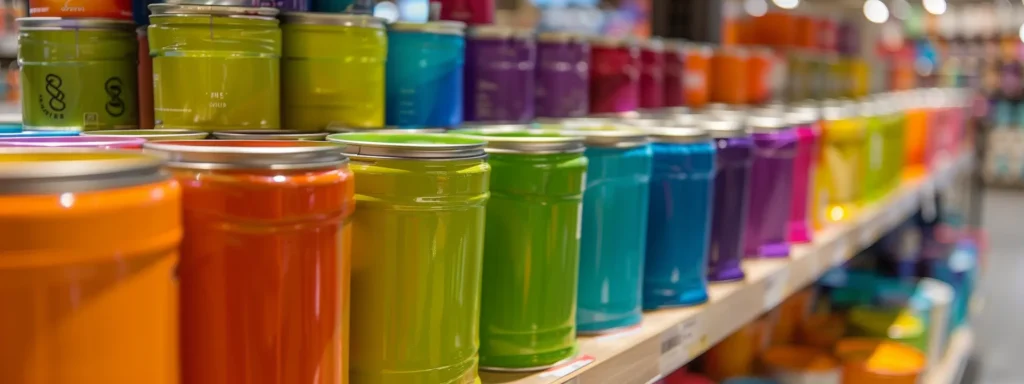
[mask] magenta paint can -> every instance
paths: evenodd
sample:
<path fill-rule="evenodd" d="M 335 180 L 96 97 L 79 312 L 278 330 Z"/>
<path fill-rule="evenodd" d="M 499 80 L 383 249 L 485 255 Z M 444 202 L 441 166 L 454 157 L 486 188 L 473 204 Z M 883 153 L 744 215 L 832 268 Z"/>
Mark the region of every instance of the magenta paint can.
<path fill-rule="evenodd" d="M 664 71 L 663 104 L 666 107 L 679 107 L 686 106 L 685 65 L 686 49 L 684 41 L 666 41 L 664 48 Z"/>
<path fill-rule="evenodd" d="M 471 122 L 509 122 L 524 123 L 532 121 L 535 116 L 535 80 L 536 44 L 531 30 L 499 26 L 477 26 L 470 29 L 466 41 L 464 76 L 464 120 Z"/>
<path fill-rule="evenodd" d="M 744 252 L 747 257 L 785 257 L 789 253 L 788 230 L 793 182 L 793 171 L 798 137 L 796 132 L 781 115 L 773 111 L 759 111 L 747 118 L 747 126 L 753 138 L 753 154 L 749 190 L 749 203 L 744 244 Z"/>
<path fill-rule="evenodd" d="M 20 137 L 0 138 L 0 147 L 18 147 L 81 148 L 120 149 L 141 149 L 146 140 L 140 137 L 114 137 L 92 136 L 67 136 L 63 137 Z"/>
<path fill-rule="evenodd" d="M 796 107 L 787 114 L 787 119 L 797 135 L 797 141 L 794 158 L 794 162 L 789 225 L 788 226 L 788 239 L 790 243 L 806 243 L 813 240 L 813 229 L 810 216 L 814 184 L 814 177 L 816 173 L 817 161 L 820 151 L 821 129 L 819 125 L 820 115 L 819 108 L 809 105 Z"/>
<path fill-rule="evenodd" d="M 716 145 L 715 162 L 714 196 L 711 217 L 711 231 L 708 252 L 708 265 L 707 276 L 709 281 L 716 282 L 739 280 L 745 277 L 740 263 L 744 257 L 744 231 L 736 229 L 746 227 L 750 195 L 749 186 L 753 154 L 753 140 L 740 120 L 721 117 L 709 116 L 701 122 L 703 128 L 714 140 Z"/>
<path fill-rule="evenodd" d="M 661 40 L 655 39 L 645 41 L 641 44 L 640 89 L 640 108 L 645 109 L 652 109 L 664 107 L 665 64 L 664 45 Z"/>
<path fill-rule="evenodd" d="M 640 88 L 640 49 L 631 41 L 626 39 L 598 37 L 591 40 L 590 90 L 590 114 L 618 113 L 635 111 L 639 108 Z"/>
<path fill-rule="evenodd" d="M 545 32 L 537 35 L 537 56 L 535 94 L 535 109 L 537 117 L 552 118 L 582 117 L 589 113 L 589 68 L 591 57 L 590 46 L 583 36 L 577 34 L 558 32 Z"/>
<path fill-rule="evenodd" d="M 486 25 L 494 23 L 495 5 L 495 0 L 431 0 L 431 13 L 439 15 L 441 20 L 447 20 L 464 22 L 469 25 Z"/>

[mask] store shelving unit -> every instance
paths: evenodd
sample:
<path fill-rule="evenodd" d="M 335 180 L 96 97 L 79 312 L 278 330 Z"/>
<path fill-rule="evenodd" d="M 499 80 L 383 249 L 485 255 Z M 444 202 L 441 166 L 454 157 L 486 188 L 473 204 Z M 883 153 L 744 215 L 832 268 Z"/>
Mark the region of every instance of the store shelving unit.
<path fill-rule="evenodd" d="M 973 350 L 974 336 L 972 331 L 969 326 L 963 326 L 956 330 L 951 336 L 948 344 L 946 353 L 938 366 L 933 367 L 925 377 L 924 384 L 957 384 L 961 383 L 967 364 Z"/>
<path fill-rule="evenodd" d="M 579 342 L 580 353 L 575 359 L 542 372 L 516 374 L 481 372 L 484 384 L 510 383 L 523 384 L 592 384 L 596 383 L 647 384 L 681 367 L 739 328 L 780 303 L 785 298 L 813 282 L 831 267 L 843 263 L 860 250 L 867 247 L 915 212 L 923 196 L 930 196 L 949 185 L 955 176 L 970 169 L 971 157 L 965 151 L 963 155 L 949 161 L 927 176 L 906 181 L 885 199 L 865 207 L 852 219 L 836 224 L 817 234 L 815 242 L 794 247 L 789 258 L 783 259 L 745 261 L 743 267 L 748 277 L 744 281 L 711 285 L 709 302 L 701 306 L 645 312 L 643 323 L 636 328 L 611 335 L 581 338 Z M 957 345 L 957 334 L 951 342 L 950 351 Z M 969 350 L 970 332 L 966 336 Z"/>

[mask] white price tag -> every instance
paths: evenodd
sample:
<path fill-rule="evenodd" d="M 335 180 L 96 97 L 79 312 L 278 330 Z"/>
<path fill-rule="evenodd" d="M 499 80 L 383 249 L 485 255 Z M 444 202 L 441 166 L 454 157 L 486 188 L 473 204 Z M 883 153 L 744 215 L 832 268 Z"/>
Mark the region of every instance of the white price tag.
<path fill-rule="evenodd" d="M 786 296 L 786 292 L 789 279 L 789 269 L 782 269 L 766 279 L 765 283 L 764 302 L 764 309 L 769 310 L 774 308 L 779 305 Z"/>
<path fill-rule="evenodd" d="M 698 316 L 694 316 L 667 330 L 661 336 L 661 353 L 659 361 L 659 371 L 663 376 L 667 376 L 693 359 L 707 347 L 707 339 L 703 325 Z"/>

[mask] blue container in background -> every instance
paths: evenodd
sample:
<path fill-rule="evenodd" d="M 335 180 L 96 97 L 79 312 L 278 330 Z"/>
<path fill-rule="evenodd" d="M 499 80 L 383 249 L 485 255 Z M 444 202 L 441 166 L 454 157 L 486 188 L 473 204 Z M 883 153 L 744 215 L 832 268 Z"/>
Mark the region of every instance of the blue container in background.
<path fill-rule="evenodd" d="M 590 165 L 587 170 L 583 205 L 577 307 L 577 333 L 603 333 L 639 324 L 642 318 L 642 283 L 647 231 L 647 218 L 652 161 L 652 151 L 646 135 L 639 131 L 613 130 L 570 130 L 563 133 L 584 137 L 587 147 L 585 154 Z"/>
<path fill-rule="evenodd" d="M 344 13 L 370 14 L 373 10 L 374 4 L 374 0 L 312 0 L 312 11 L 317 12 Z"/>
<path fill-rule="evenodd" d="M 695 128 L 646 128 L 651 140 L 654 157 L 651 187 L 643 297 L 643 309 L 700 304 L 708 300 L 706 274 L 710 232 L 710 217 L 713 201 L 712 194 L 715 169 L 715 145 L 705 131 Z"/>
<path fill-rule="evenodd" d="M 23 131 L 19 132 L 0 132 L 0 138 L 15 137 L 57 137 L 78 136 L 80 132 L 72 131 Z"/>
<path fill-rule="evenodd" d="M 391 23 L 388 33 L 389 47 L 386 68 L 386 125 L 401 128 L 439 127 L 448 128 L 460 126 L 463 119 L 463 74 L 465 41 L 464 36 L 465 24 L 451 21 L 434 21 L 425 23 Z"/>
<path fill-rule="evenodd" d="M 20 133 L 23 129 L 21 124 L 0 123 L 0 134 L 7 133 Z"/>

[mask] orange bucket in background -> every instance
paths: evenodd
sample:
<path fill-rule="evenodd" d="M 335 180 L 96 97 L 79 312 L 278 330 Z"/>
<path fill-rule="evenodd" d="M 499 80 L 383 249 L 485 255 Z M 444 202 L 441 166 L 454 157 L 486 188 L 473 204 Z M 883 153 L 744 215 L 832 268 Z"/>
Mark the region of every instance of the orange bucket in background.
<path fill-rule="evenodd" d="M 715 381 L 721 381 L 733 377 L 752 375 L 756 369 L 756 358 L 765 348 L 771 327 L 771 323 L 768 317 L 763 317 L 745 325 L 708 350 L 703 356 L 703 373 Z"/>
<path fill-rule="evenodd" d="M 777 309 L 778 316 L 772 331 L 771 345 L 781 345 L 792 344 L 795 340 L 798 327 L 804 320 L 808 318 L 816 296 L 815 291 L 811 288 L 806 288 L 795 293 L 780 304 Z"/>
<path fill-rule="evenodd" d="M 712 50 L 708 45 L 691 43 L 686 43 L 684 47 L 684 76 L 685 98 L 686 106 L 695 109 L 701 109 L 709 103 L 710 93 L 710 83 Z"/>
<path fill-rule="evenodd" d="M 0 305 L 5 315 L 0 316 L 0 383 L 61 383 L 94 384 L 126 383 L 179 384 L 178 317 L 178 283 L 174 275 L 182 231 L 180 186 L 161 171 L 161 160 L 138 152 L 36 149 L 5 149 L 0 152 L 0 240 Z"/>
<path fill-rule="evenodd" d="M 836 344 L 846 333 L 846 321 L 843 316 L 833 314 L 827 315 L 823 314 L 812 316 L 801 323 L 798 330 L 798 340 L 800 344 L 812 347 L 820 348 L 828 350 L 832 350 Z"/>
<path fill-rule="evenodd" d="M 763 16 L 752 18 L 752 35 L 756 40 L 749 43 L 756 45 L 767 45 L 776 48 L 790 48 L 796 46 L 796 40 L 797 30 L 794 15 L 788 12 L 770 11 Z"/>
<path fill-rule="evenodd" d="M 860 338 L 842 339 L 835 348 L 835 354 L 843 365 L 843 384 L 913 384 L 917 383 L 925 367 L 926 358 L 924 354 L 915 348 L 896 342 L 883 340 Z"/>
<path fill-rule="evenodd" d="M 748 52 L 744 49 L 733 47 L 718 47 L 713 53 L 710 66 L 712 69 L 710 73 L 711 80 L 710 87 L 710 102 L 739 105 L 744 104 L 749 100 L 748 91 L 748 66 Z"/>
<path fill-rule="evenodd" d="M 772 96 L 772 78 L 776 63 L 776 59 L 774 53 L 771 49 L 763 47 L 755 47 L 749 49 L 747 76 L 747 104 L 762 104 L 770 101 Z"/>
<path fill-rule="evenodd" d="M 781 384 L 799 384 L 804 383 L 827 384 L 848 384 L 842 381 L 842 372 L 839 362 L 826 351 L 812 347 L 794 346 L 776 346 L 768 349 L 761 356 L 761 360 L 769 376 Z"/>

